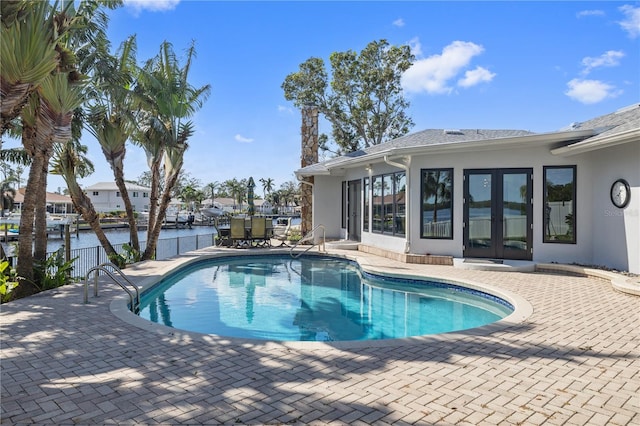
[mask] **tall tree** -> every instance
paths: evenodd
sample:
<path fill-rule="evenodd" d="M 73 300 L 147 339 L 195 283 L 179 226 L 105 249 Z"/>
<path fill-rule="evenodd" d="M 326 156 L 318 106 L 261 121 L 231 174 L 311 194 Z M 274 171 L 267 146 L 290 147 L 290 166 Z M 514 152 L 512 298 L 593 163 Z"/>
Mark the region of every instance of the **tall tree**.
<path fill-rule="evenodd" d="M 0 48 L 2 60 L 0 85 L 2 100 L 0 104 L 1 118 L 0 122 L 3 135 L 12 127 L 15 119 L 21 116 L 23 107 L 27 104 L 29 97 L 38 87 L 56 68 L 58 64 L 56 44 L 60 35 L 53 32 L 55 10 L 48 2 L 36 1 L 4 0 L 0 4 L 0 8 L 2 27 L 2 42 Z"/>
<path fill-rule="evenodd" d="M 139 131 L 135 133 L 135 140 L 146 152 L 152 178 L 151 183 L 150 206 L 147 245 L 141 260 L 147 260 L 153 258 L 162 223 L 171 199 L 172 191 L 178 179 L 183 163 L 184 153 L 188 147 L 187 141 L 193 133 L 193 123 L 188 120 L 205 102 L 211 90 L 209 84 L 198 88 L 191 85 L 188 80 L 189 73 L 195 53 L 195 47 L 193 43 L 187 51 L 185 65 L 181 66 L 170 43 L 165 42 L 161 45 L 159 54 L 147 62 L 140 71 L 135 91 L 140 108 L 139 121 Z M 165 175 L 163 193 L 158 192 L 161 170 Z"/>
<path fill-rule="evenodd" d="M 92 79 L 92 90 L 89 98 L 87 119 L 89 130 L 99 143 L 103 153 L 114 174 L 114 179 L 121 195 L 129 226 L 130 235 L 129 240 L 133 249 L 138 253 L 140 249 L 136 219 L 124 176 L 124 160 L 126 153 L 126 143 L 134 129 L 134 117 L 132 113 L 132 98 L 130 90 L 136 66 L 135 62 L 136 42 L 135 37 L 129 37 L 120 47 L 117 56 L 109 55 L 107 45 L 103 46 L 103 53 L 93 68 Z"/>
<path fill-rule="evenodd" d="M 313 57 L 301 64 L 298 71 L 288 75 L 282 85 L 286 99 L 293 102 L 296 107 L 301 108 L 307 105 L 313 105 L 331 123 L 333 140 L 338 147 L 337 154 L 352 152 L 396 138 L 407 133 L 414 124 L 405 112 L 410 103 L 402 96 L 401 75 L 412 65 L 414 58 L 408 46 L 390 46 L 385 39 L 369 43 L 359 54 L 353 51 L 335 52 L 329 56 L 333 75 L 330 83 L 323 59 Z M 328 139 L 325 135 L 320 135 L 321 149 L 329 150 Z"/>
<path fill-rule="evenodd" d="M 6 33 L 12 35 L 9 39 L 15 57 L 40 56 L 32 58 L 31 63 L 47 64 L 48 73 L 37 80 L 24 77 L 35 70 L 13 66 L 18 62 L 10 57 L 13 80 L 6 79 L 5 62 L 2 68 L 3 109 L 5 94 L 11 93 L 9 106 L 3 112 L 3 133 L 8 127 L 6 123 L 20 117 L 22 126 L 22 140 L 25 150 L 32 160 L 21 217 L 17 271 L 26 284 L 19 286 L 17 292 L 22 297 L 38 290 L 33 268 L 36 261 L 43 261 L 46 254 L 46 190 L 48 166 L 55 144 L 67 142 L 71 137 L 71 124 L 74 110 L 81 103 L 84 78 L 78 69 L 75 52 L 79 45 L 92 46 L 93 32 L 104 33 L 105 14 L 101 14 L 101 6 L 118 7 L 122 1 L 85 0 L 78 2 L 50 2 L 28 1 L 19 2 L 18 11 L 6 15 L 15 17 L 12 24 L 6 25 L 3 2 L 3 42 Z M 5 58 L 5 43 L 3 43 L 3 62 Z M 32 231 L 35 236 L 32 249 Z M 22 81 L 30 81 L 26 87 Z M 51 56 L 54 63 L 50 64 Z M 17 2 L 7 2 L 13 5 Z"/>
<path fill-rule="evenodd" d="M 263 194 L 265 199 L 266 199 L 268 194 L 274 189 L 274 180 L 271 178 L 260 178 L 259 181 L 261 182 L 263 189 Z"/>
<path fill-rule="evenodd" d="M 220 187 L 220 183 L 216 181 L 215 182 L 211 182 L 205 185 L 204 189 L 203 190 L 209 194 L 211 195 L 211 202 L 212 206 L 214 205 L 215 195 L 215 190 Z"/>

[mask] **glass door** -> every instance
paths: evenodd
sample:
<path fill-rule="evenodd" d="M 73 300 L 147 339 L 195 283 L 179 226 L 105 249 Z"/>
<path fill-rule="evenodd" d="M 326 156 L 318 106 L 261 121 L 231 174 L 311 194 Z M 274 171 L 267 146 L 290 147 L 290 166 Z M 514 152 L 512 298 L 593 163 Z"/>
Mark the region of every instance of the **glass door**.
<path fill-rule="evenodd" d="M 464 170 L 464 247 L 463 256 L 474 257 L 508 259 L 531 259 L 532 227 L 532 169 L 491 169 L 487 170 Z"/>

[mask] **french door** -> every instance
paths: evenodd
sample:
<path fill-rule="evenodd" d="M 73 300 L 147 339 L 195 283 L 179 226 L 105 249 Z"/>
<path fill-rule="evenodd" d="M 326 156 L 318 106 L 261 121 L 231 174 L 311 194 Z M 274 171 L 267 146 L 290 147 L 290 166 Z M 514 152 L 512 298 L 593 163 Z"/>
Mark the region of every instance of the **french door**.
<path fill-rule="evenodd" d="M 526 169 L 470 169 L 464 171 L 464 211 L 463 256 L 470 257 L 532 260 L 532 169 Z"/>

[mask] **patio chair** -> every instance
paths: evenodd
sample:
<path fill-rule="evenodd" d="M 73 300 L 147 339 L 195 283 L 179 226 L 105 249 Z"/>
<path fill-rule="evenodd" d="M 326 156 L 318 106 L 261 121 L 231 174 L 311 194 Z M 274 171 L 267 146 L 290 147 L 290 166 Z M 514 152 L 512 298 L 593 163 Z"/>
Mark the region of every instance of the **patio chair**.
<path fill-rule="evenodd" d="M 230 219 L 230 235 L 231 245 L 237 248 L 242 246 L 246 246 L 246 242 L 247 240 L 245 232 L 245 218 L 234 218 L 236 217 Z"/>
<path fill-rule="evenodd" d="M 251 233 L 250 231 L 251 238 L 251 242 L 256 244 L 256 246 L 264 246 L 267 244 L 266 241 L 267 236 L 266 233 L 266 218 L 262 217 L 251 217 Z"/>
<path fill-rule="evenodd" d="M 286 243 L 289 239 L 291 232 L 291 218 L 287 218 L 287 224 L 285 228 L 280 232 L 276 232 L 276 229 L 274 229 L 274 233 L 273 238 L 281 242 L 281 244 L 276 247 L 281 247 L 285 246 L 289 247 L 290 246 Z"/>

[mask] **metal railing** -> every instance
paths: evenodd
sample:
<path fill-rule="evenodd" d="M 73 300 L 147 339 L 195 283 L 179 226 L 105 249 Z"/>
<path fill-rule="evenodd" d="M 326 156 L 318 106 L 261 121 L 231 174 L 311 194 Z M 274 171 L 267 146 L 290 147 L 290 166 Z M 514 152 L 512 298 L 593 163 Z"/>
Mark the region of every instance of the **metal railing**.
<path fill-rule="evenodd" d="M 315 241 L 315 231 L 322 228 L 322 235 L 320 239 L 319 251 L 326 252 L 325 245 L 325 234 L 326 230 L 323 224 L 317 225 L 310 231 L 305 235 L 291 247 L 290 252 L 291 257 L 295 259 L 299 257 L 303 254 L 307 252 L 312 248 L 317 245 Z M 294 254 L 293 251 L 299 244 L 307 241 L 311 241 L 311 244 L 304 250 L 298 253 Z"/>
<path fill-rule="evenodd" d="M 113 280 L 117 284 L 126 291 L 129 296 L 130 301 L 129 308 L 134 313 L 138 313 L 140 305 L 140 294 L 138 286 L 131 282 L 115 264 L 108 262 L 94 267 L 89 270 L 84 279 L 84 303 L 89 304 L 88 297 L 89 278 L 93 272 L 94 274 L 94 297 L 98 297 L 98 279 L 101 271 Z M 133 292 L 129 289 L 125 283 L 134 288 Z M 114 275 L 113 271 L 118 274 L 118 276 Z M 125 280 L 124 284 L 120 279 Z"/>
<path fill-rule="evenodd" d="M 161 239 L 158 240 L 156 247 L 154 259 L 159 260 L 163 260 L 189 251 L 196 250 L 207 247 L 214 246 L 216 233 Z M 70 259 L 65 259 L 65 261 L 73 260 L 71 274 L 71 278 L 80 279 L 87 275 L 90 269 L 98 265 L 109 262 L 111 262 L 102 246 L 94 246 L 94 247 L 70 249 Z M 114 250 L 120 255 L 126 257 L 127 253 L 123 244 L 113 244 Z M 16 265 L 17 256 L 9 256 L 8 259 L 11 265 Z M 146 241 L 140 241 L 140 251 L 146 250 Z M 65 250 L 61 249 L 47 253 L 47 258 L 55 254 L 60 250 Z"/>

